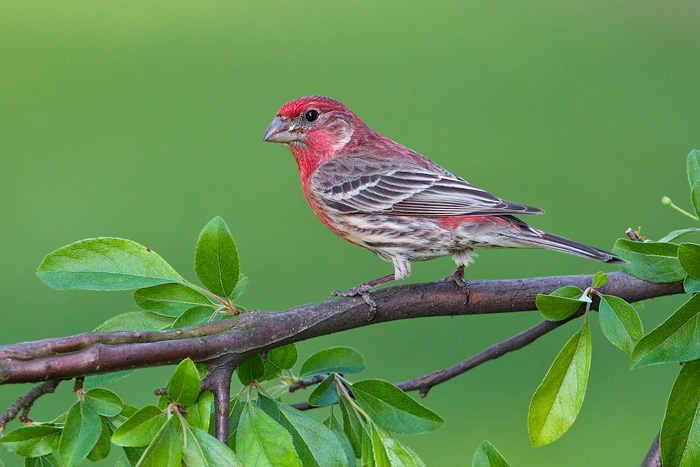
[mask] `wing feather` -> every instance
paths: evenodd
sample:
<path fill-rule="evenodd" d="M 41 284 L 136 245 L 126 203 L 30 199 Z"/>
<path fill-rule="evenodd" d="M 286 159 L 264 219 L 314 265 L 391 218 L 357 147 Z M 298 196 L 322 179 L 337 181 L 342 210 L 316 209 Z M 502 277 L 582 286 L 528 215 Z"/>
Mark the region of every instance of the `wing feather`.
<path fill-rule="evenodd" d="M 426 159 L 425 165 L 412 160 L 401 160 L 352 155 L 338 157 L 321 165 L 310 179 L 322 201 L 329 207 L 343 213 L 376 213 L 425 217 L 449 217 L 479 215 L 541 214 L 543 210 L 529 206 L 505 201 L 477 187 Z"/>

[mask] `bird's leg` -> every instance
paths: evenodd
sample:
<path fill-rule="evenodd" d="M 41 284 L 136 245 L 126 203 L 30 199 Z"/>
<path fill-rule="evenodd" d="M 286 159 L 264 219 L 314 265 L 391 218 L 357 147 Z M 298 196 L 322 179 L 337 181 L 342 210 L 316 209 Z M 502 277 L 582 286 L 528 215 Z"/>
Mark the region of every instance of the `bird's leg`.
<path fill-rule="evenodd" d="M 444 281 L 454 281 L 457 285 L 464 293 L 468 293 L 468 284 L 464 278 L 464 274 L 465 266 L 460 264 L 453 273 L 445 278 Z"/>
<path fill-rule="evenodd" d="M 331 293 L 328 297 L 350 297 L 359 296 L 368 304 L 370 312 L 369 320 L 373 319 L 376 313 L 377 309 L 376 303 L 368 292 L 375 287 L 395 280 L 395 275 L 391 274 L 380 278 L 357 285 L 346 292 L 341 292 L 337 290 Z"/>

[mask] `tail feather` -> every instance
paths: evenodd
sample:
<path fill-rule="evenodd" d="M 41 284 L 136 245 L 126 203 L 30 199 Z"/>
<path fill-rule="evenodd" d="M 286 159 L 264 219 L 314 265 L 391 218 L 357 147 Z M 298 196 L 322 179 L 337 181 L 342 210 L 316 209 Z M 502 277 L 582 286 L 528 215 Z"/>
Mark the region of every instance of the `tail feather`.
<path fill-rule="evenodd" d="M 532 244 L 544 248 L 563 252 L 595 260 L 612 264 L 624 264 L 629 263 L 618 256 L 610 252 L 548 233 L 542 231 L 542 235 L 528 240 L 532 241 Z"/>

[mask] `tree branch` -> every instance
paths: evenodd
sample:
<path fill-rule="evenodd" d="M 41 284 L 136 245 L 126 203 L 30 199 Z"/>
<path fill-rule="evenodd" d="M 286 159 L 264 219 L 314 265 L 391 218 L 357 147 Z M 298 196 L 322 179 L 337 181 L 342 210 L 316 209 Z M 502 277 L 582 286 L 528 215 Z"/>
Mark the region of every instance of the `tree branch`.
<path fill-rule="evenodd" d="M 535 309 L 535 299 L 538 293 L 550 293 L 561 286 L 572 285 L 585 289 L 592 284 L 593 275 L 579 275 L 493 281 L 470 281 L 468 295 L 452 282 L 439 282 L 388 287 L 371 293 L 379 308 L 373 321 L 367 321 L 366 304 L 359 298 L 346 298 L 300 306 L 278 313 L 248 312 L 224 321 L 178 330 L 147 332 L 90 333 L 63 338 L 21 343 L 0 347 L 0 384 L 35 382 L 53 379 L 62 379 L 121 370 L 177 363 L 188 356 L 196 361 L 215 361 L 219 364 L 235 365 L 248 355 L 290 343 L 345 330 L 388 321 L 411 318 L 529 311 Z M 622 272 L 613 272 L 599 292 L 621 297 L 631 302 L 667 295 L 684 293 L 682 282 L 659 284 L 642 281 Z"/>
<path fill-rule="evenodd" d="M 235 365 L 227 364 L 221 365 L 210 365 L 208 374 L 202 383 L 202 390 L 211 390 L 214 396 L 215 420 L 215 437 L 224 444 L 228 444 L 229 430 L 230 396 L 230 390 L 231 380 Z"/>
<path fill-rule="evenodd" d="M 15 404 L 5 411 L 0 417 L 0 432 L 5 428 L 6 424 L 14 419 L 19 411 L 22 409 L 23 413 L 20 419 L 26 418 L 31 407 L 38 398 L 46 394 L 53 393 L 60 382 L 59 380 L 50 380 L 52 381 L 47 381 L 35 387 L 25 395 L 20 397 Z"/>

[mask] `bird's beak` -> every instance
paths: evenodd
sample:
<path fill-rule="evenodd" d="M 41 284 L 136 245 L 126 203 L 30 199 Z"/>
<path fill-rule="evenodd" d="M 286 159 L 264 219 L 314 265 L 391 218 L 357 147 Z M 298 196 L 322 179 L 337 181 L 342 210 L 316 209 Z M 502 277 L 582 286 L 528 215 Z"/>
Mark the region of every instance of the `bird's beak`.
<path fill-rule="evenodd" d="M 301 132 L 297 131 L 293 131 L 291 122 L 286 117 L 276 117 L 269 126 L 264 136 L 263 141 L 281 143 L 289 143 L 300 140 Z"/>

